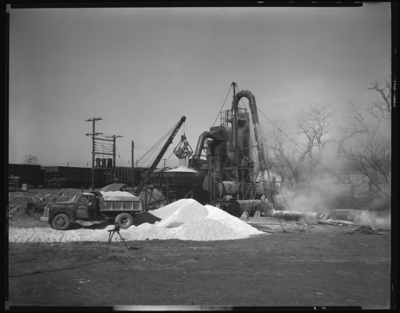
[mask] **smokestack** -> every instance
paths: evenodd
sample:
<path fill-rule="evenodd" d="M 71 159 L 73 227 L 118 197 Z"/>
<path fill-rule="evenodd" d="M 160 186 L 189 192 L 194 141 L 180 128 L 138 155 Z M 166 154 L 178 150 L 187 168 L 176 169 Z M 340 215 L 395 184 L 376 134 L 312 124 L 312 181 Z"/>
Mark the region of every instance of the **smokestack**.
<path fill-rule="evenodd" d="M 249 105 L 251 113 L 254 130 L 255 137 L 257 145 L 258 157 L 261 169 L 266 169 L 266 165 L 264 152 L 262 143 L 261 138 L 261 134 L 259 126 L 259 122 L 256 104 L 255 97 L 250 91 L 243 90 L 237 93 L 232 102 L 232 129 L 231 146 L 233 151 L 236 151 L 238 144 L 238 130 L 237 119 L 238 103 L 242 97 L 246 97 L 249 101 Z"/>

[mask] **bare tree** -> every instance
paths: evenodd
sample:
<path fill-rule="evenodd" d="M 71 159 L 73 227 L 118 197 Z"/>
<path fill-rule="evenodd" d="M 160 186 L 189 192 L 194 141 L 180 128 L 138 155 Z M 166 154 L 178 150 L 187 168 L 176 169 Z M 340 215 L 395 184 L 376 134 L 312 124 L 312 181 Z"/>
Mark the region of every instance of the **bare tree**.
<path fill-rule="evenodd" d="M 391 125 L 392 107 L 391 95 L 392 96 L 390 81 L 386 80 L 381 80 L 383 81 L 372 82 L 367 89 L 376 91 L 381 95 L 377 100 L 372 102 L 372 105 L 368 108 L 368 112 L 378 120 L 382 120 L 383 119 L 387 120 Z"/>
<path fill-rule="evenodd" d="M 293 133 L 287 123 L 282 120 L 275 121 L 267 136 L 268 140 L 268 147 L 273 151 L 274 159 L 274 165 L 278 174 L 284 174 L 292 176 L 297 183 L 301 174 L 308 172 L 312 174 L 316 164 L 320 163 L 327 144 L 333 140 L 329 134 L 333 129 L 336 110 L 331 104 L 316 104 L 310 106 L 307 111 L 302 111 L 296 115 L 295 119 L 293 136 L 289 137 L 288 133 Z"/>
<path fill-rule="evenodd" d="M 343 151 L 343 155 L 354 164 L 357 169 L 368 178 L 370 189 L 370 195 L 372 195 L 373 187 L 378 191 L 390 198 L 390 194 L 391 182 L 390 178 L 391 174 L 391 135 L 390 131 L 391 119 L 391 90 L 390 85 L 386 80 L 372 83 L 368 89 L 379 93 L 379 98 L 364 109 L 351 102 L 351 114 L 353 121 L 351 126 L 353 131 L 357 133 L 357 140 L 350 145 Z"/>
<path fill-rule="evenodd" d="M 268 146 L 273 152 L 273 159 L 272 163 L 277 173 L 282 176 L 292 176 L 297 182 L 299 177 L 299 172 L 296 167 L 295 151 L 293 149 L 293 144 L 287 134 L 290 133 L 289 127 L 285 121 L 281 120 L 276 120 L 273 125 L 271 130 L 268 135 Z"/>
<path fill-rule="evenodd" d="M 359 113 L 359 107 L 354 102 L 350 102 L 350 117 L 343 117 L 340 122 L 335 125 L 336 131 L 336 135 L 334 140 L 335 144 L 335 150 L 333 160 L 335 164 L 340 161 L 344 151 L 345 145 L 349 139 L 354 138 L 356 135 L 364 133 L 366 127 L 360 127 L 356 124 L 360 123 L 365 126 L 365 122 L 363 117 Z M 354 123 L 354 121 L 358 121 L 358 123 Z"/>
<path fill-rule="evenodd" d="M 307 156 L 307 160 L 309 163 L 309 170 L 311 175 L 317 164 L 320 164 L 322 159 L 324 150 L 327 144 L 333 140 L 329 137 L 329 133 L 332 132 L 334 124 L 336 111 L 335 107 L 330 104 L 317 104 L 311 105 L 307 111 L 303 111 L 298 114 L 294 120 L 301 138 L 296 145 L 301 147 L 298 161 L 300 163 L 305 161 Z"/>
<path fill-rule="evenodd" d="M 30 155 L 27 156 L 25 155 L 22 163 L 28 165 L 39 165 L 38 160 L 38 158 L 36 156 Z"/>

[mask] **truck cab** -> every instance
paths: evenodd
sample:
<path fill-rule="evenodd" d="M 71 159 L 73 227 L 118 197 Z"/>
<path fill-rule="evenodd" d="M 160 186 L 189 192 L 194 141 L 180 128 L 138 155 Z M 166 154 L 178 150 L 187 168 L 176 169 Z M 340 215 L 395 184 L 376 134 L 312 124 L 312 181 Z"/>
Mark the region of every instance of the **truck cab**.
<path fill-rule="evenodd" d="M 99 198 L 94 195 L 95 194 L 89 193 L 83 193 L 75 196 L 71 201 L 71 202 L 76 203 L 76 219 L 88 219 L 97 217 L 99 209 Z"/>

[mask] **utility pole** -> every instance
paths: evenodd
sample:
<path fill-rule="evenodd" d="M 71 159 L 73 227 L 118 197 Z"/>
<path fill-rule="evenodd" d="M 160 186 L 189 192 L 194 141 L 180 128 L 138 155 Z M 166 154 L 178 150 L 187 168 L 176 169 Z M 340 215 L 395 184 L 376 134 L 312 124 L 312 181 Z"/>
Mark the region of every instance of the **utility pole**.
<path fill-rule="evenodd" d="M 164 167 L 165 169 L 165 165 L 166 159 L 162 159 L 164 160 Z"/>
<path fill-rule="evenodd" d="M 122 137 L 124 136 L 118 136 L 115 135 L 111 136 L 105 136 L 108 138 L 113 138 L 113 161 L 112 172 L 113 182 L 115 182 L 115 171 L 116 155 L 116 138 Z"/>
<path fill-rule="evenodd" d="M 134 187 L 135 189 L 135 167 L 133 161 L 133 154 L 135 150 L 135 145 L 132 140 L 132 192 Z"/>
<path fill-rule="evenodd" d="M 94 190 L 94 172 L 95 154 L 95 135 L 103 134 L 101 133 L 96 133 L 95 130 L 95 122 L 98 120 L 102 120 L 102 118 L 92 118 L 94 119 L 89 119 L 84 121 L 91 122 L 92 122 L 93 126 L 93 132 L 90 134 L 86 134 L 86 136 L 92 135 L 92 187 L 91 187 L 93 192 Z"/>

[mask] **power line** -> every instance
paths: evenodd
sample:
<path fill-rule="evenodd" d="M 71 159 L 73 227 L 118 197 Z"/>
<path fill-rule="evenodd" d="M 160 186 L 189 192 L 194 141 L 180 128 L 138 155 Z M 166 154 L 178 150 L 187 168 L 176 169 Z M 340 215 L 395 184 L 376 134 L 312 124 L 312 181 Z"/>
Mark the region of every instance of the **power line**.
<path fill-rule="evenodd" d="M 83 120 L 86 118 L 84 115 L 79 114 L 65 110 L 57 108 L 52 107 L 47 105 L 38 103 L 33 101 L 25 100 L 21 98 L 20 97 L 21 100 L 14 98 L 14 100 L 11 96 L 10 101 L 11 101 L 21 105 L 40 110 L 45 111 L 45 112 L 58 115 L 74 119 Z"/>
<path fill-rule="evenodd" d="M 104 124 L 99 122 L 99 125 L 111 133 L 107 134 L 108 135 L 110 135 L 114 133 L 114 132 L 111 131 L 104 126 Z"/>
<path fill-rule="evenodd" d="M 154 145 L 152 146 L 147 144 L 137 143 L 135 141 L 135 150 L 148 151 L 152 148 L 154 147 Z M 104 126 L 104 123 L 100 123 L 99 121 L 99 125 L 105 129 L 110 132 L 111 135 L 112 133 L 112 132 Z"/>

